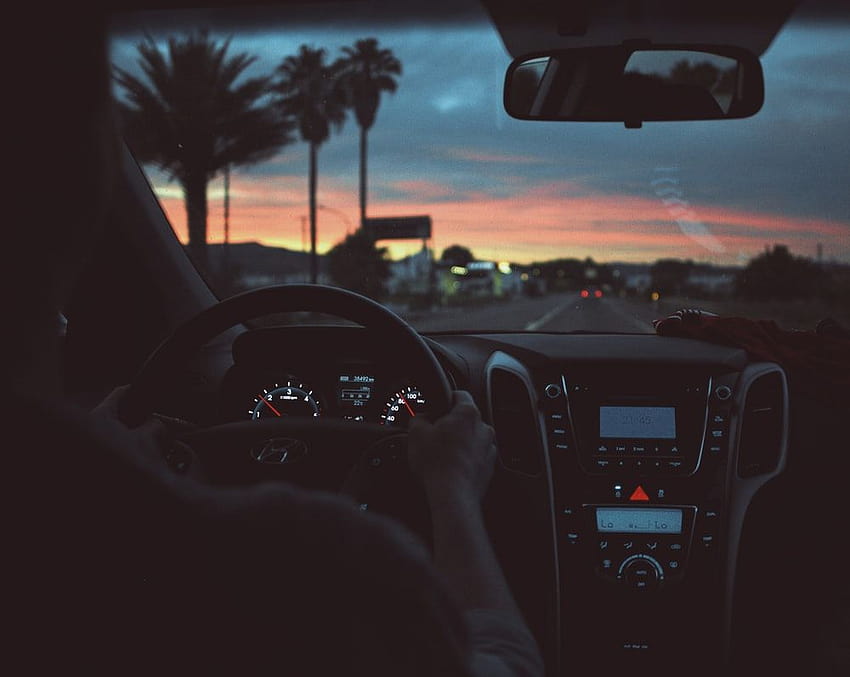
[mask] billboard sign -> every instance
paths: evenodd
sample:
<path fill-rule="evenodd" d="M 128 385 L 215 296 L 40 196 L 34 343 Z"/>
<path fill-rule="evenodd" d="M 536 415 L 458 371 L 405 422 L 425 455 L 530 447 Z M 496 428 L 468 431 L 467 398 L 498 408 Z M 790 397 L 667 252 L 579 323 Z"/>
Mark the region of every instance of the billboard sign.
<path fill-rule="evenodd" d="M 374 240 L 397 239 L 418 239 L 422 240 L 431 238 L 431 217 L 427 215 L 421 216 L 366 218 L 364 222 L 364 229 Z"/>

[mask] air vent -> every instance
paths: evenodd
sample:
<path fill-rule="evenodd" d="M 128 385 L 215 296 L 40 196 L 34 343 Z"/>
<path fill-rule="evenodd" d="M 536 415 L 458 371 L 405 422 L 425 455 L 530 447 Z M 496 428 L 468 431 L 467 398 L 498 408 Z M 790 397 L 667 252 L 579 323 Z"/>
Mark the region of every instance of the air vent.
<path fill-rule="evenodd" d="M 523 379 L 511 372 L 503 369 L 494 368 L 491 373 L 491 398 L 493 417 L 493 425 L 495 429 L 498 449 L 501 460 L 505 467 L 511 470 L 535 476 L 541 471 L 541 453 L 539 429 L 534 406 L 529 392 Z"/>
<path fill-rule="evenodd" d="M 738 475 L 743 478 L 756 476 L 774 471 L 778 466 L 782 453 L 783 435 L 785 424 L 785 405 L 784 380 L 781 373 L 775 371 L 756 378 L 747 392 L 743 415 L 738 461 Z"/>

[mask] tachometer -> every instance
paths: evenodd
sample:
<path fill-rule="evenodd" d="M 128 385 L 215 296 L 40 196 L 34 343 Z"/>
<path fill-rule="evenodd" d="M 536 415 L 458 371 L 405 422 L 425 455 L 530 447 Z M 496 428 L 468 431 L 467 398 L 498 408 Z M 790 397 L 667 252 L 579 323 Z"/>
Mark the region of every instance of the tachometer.
<path fill-rule="evenodd" d="M 381 424 L 391 426 L 407 426 L 411 418 L 422 412 L 426 404 L 426 400 L 419 389 L 414 386 L 409 386 L 395 392 L 388 398 L 381 411 Z"/>
<path fill-rule="evenodd" d="M 253 399 L 253 406 L 248 411 L 252 419 L 256 420 L 261 418 L 291 416 L 309 416 L 318 417 L 321 413 L 321 405 L 312 388 L 296 379 L 290 379 L 282 383 L 275 383 L 269 388 L 262 388 Z"/>

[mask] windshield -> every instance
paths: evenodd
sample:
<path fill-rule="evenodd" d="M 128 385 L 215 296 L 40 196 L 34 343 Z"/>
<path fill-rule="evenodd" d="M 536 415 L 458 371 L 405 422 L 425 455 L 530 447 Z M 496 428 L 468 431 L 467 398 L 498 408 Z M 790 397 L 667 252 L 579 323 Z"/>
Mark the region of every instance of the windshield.
<path fill-rule="evenodd" d="M 423 331 L 484 330 L 652 332 L 652 321 L 684 306 L 775 321 L 787 328 L 811 328 L 828 315 L 850 326 L 850 125 L 850 26 L 793 16 L 762 55 L 766 103 L 756 116 L 740 120 L 648 123 L 635 130 L 619 124 L 515 121 L 504 111 L 502 85 L 511 57 L 486 11 L 460 2 L 449 17 L 407 19 L 371 2 L 371 12 L 354 12 L 350 3 L 332 14 L 313 2 L 308 9 L 125 14 L 115 18 L 110 51 L 127 142 L 146 171 L 174 231 L 220 297 L 267 284 L 313 281 L 343 286 L 379 299 Z"/>

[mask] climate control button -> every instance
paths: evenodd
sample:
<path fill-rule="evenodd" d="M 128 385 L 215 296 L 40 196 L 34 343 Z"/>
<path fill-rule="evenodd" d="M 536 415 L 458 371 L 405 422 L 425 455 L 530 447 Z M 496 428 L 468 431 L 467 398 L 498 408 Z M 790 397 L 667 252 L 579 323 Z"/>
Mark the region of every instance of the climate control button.
<path fill-rule="evenodd" d="M 658 587 L 664 578 L 663 570 L 658 561 L 648 555 L 636 554 L 624 559 L 619 568 L 617 578 L 623 582 L 629 587 L 636 590 L 650 590 Z"/>

